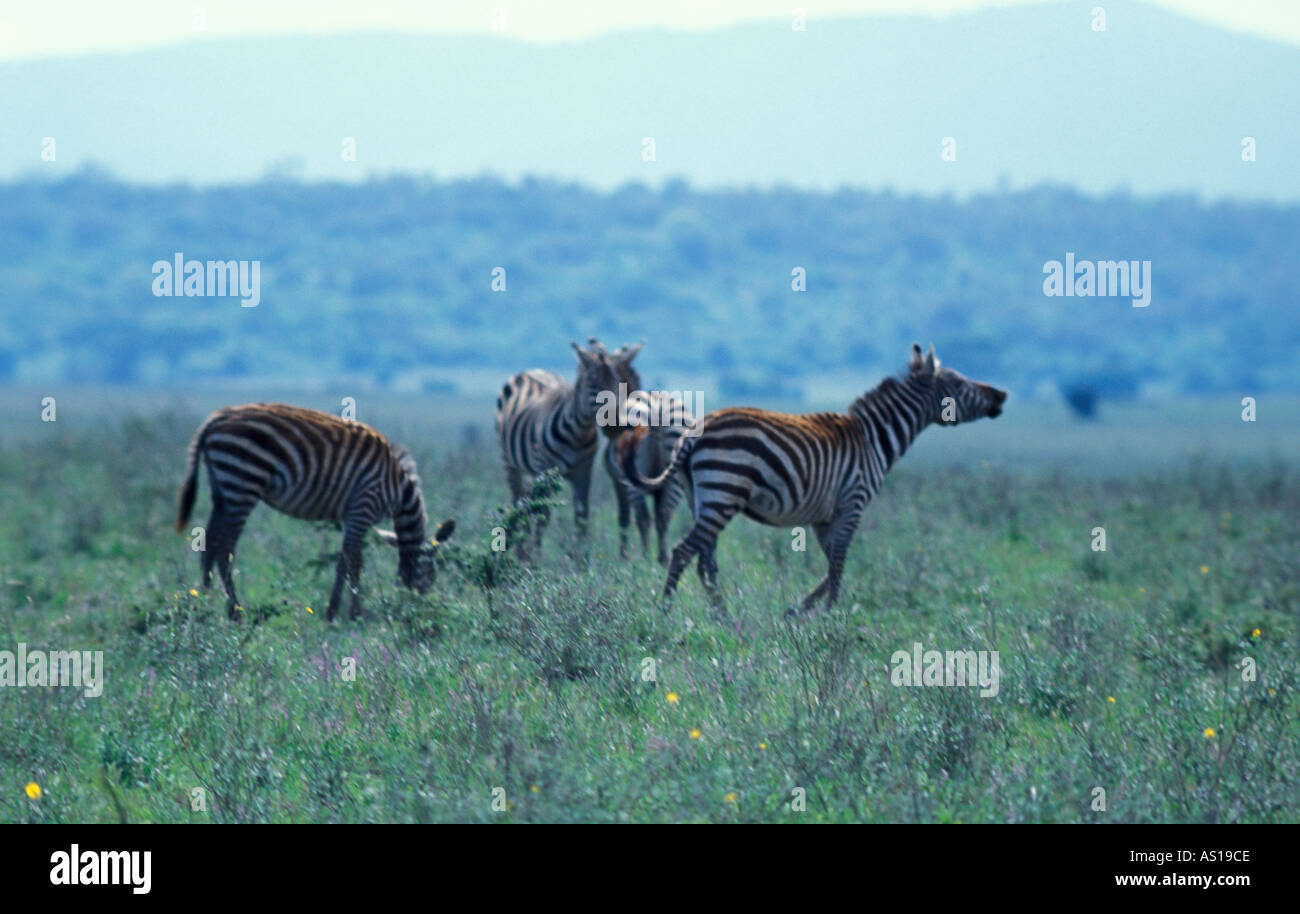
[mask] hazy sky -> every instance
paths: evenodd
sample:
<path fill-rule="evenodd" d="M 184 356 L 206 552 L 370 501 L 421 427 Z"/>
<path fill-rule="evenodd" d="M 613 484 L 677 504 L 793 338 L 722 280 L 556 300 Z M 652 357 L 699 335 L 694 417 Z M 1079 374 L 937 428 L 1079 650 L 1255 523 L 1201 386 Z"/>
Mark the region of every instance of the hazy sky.
<path fill-rule="evenodd" d="M 1048 2 L 1052 0 L 736 0 L 374 0 L 67 0 L 7 0 L 0 7 L 0 59 L 34 58 L 137 49 L 211 37 L 367 30 L 396 30 L 418 32 L 492 32 L 494 11 L 504 12 L 504 32 L 521 40 L 547 42 L 582 38 L 613 30 L 658 26 L 680 29 L 707 29 L 731 23 L 768 19 L 789 19 L 792 8 L 804 7 L 811 28 L 820 19 L 853 14 L 919 12 L 942 15 L 988 7 Z M 1148 2 L 1221 26 L 1300 44 L 1300 0 L 1148 0 Z M 1094 5 L 1121 7 L 1132 0 L 1094 0 Z"/>

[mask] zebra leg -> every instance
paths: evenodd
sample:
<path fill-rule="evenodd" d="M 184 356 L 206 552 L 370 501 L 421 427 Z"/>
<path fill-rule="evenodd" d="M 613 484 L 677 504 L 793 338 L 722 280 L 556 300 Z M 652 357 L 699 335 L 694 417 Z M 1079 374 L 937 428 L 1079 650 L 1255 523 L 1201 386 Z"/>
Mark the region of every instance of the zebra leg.
<path fill-rule="evenodd" d="M 631 514 L 632 497 L 617 475 L 607 456 L 606 467 L 612 482 L 616 498 L 618 510 L 619 538 L 619 559 L 627 559 L 628 528 L 630 524 Z M 606 455 L 612 453 L 612 448 L 607 444 Z M 639 508 L 644 511 L 643 501 Z M 640 524 L 640 516 L 637 523 Z"/>
<path fill-rule="evenodd" d="M 359 542 L 355 547 L 344 546 L 344 553 L 348 558 L 348 585 L 352 592 L 351 609 L 351 619 L 359 619 L 363 614 L 360 581 L 364 559 L 364 554 Z"/>
<path fill-rule="evenodd" d="M 649 556 L 649 532 L 650 522 L 649 511 L 646 505 L 646 500 L 644 495 L 638 492 L 629 495 L 642 545 L 642 555 Z M 656 494 L 656 504 L 659 496 Z"/>
<path fill-rule="evenodd" d="M 831 558 L 831 552 L 829 544 L 829 536 L 831 525 L 827 523 L 811 524 L 819 545 L 828 559 L 828 569 Z M 829 586 L 830 579 L 829 572 L 812 592 L 806 595 L 801 605 L 801 611 L 808 612 L 818 599 L 822 598 Z M 794 612 L 793 608 L 790 613 Z"/>
<path fill-rule="evenodd" d="M 711 545 L 700 550 L 697 565 L 697 572 L 702 585 L 715 609 L 725 615 L 726 611 L 725 603 L 717 583 L 718 566 L 716 560 L 716 539 Z"/>
<path fill-rule="evenodd" d="M 528 487 L 525 482 L 523 471 L 516 467 L 508 465 L 505 467 L 508 486 L 511 493 L 511 504 L 516 507 L 520 506 L 525 500 Z M 520 560 L 524 562 L 530 561 L 529 554 L 527 546 L 530 532 L 526 527 L 519 536 L 517 544 L 513 543 L 509 544 L 510 548 L 515 548 Z"/>
<path fill-rule="evenodd" d="M 523 480 L 523 475 L 521 470 L 512 466 L 506 466 L 506 473 L 508 486 L 511 492 L 512 504 L 518 504 L 525 494 L 525 488 Z"/>
<path fill-rule="evenodd" d="M 572 489 L 575 526 L 578 540 L 585 540 L 587 534 L 589 510 L 589 494 L 591 479 L 591 468 L 590 463 L 572 470 L 568 477 Z"/>
<path fill-rule="evenodd" d="M 360 577 L 363 565 L 363 545 L 365 536 L 373 523 L 363 510 L 358 513 L 351 513 L 344 519 L 342 549 L 336 568 L 336 576 L 326 614 L 327 621 L 332 621 L 336 616 L 345 583 L 351 595 L 351 616 L 354 620 L 362 615 L 360 592 Z"/>
<path fill-rule="evenodd" d="M 688 565 L 698 548 L 692 537 L 695 531 L 694 529 L 674 547 L 669 565 L 668 572 L 662 594 L 664 600 L 671 598 L 682 573 Z"/>
<path fill-rule="evenodd" d="M 205 587 L 210 576 L 211 564 L 214 560 L 227 597 L 227 614 L 230 619 L 238 619 L 238 600 L 233 582 L 232 564 L 235 547 L 253 505 L 232 505 L 223 500 L 216 504 L 209 522 L 207 548 L 211 555 L 210 559 L 205 551 L 204 557 L 206 565 Z"/>
<path fill-rule="evenodd" d="M 212 570 L 215 553 L 210 533 L 218 528 L 216 526 L 219 514 L 219 507 L 215 502 L 205 530 L 209 533 L 204 549 L 200 554 L 202 586 L 207 591 L 211 586 Z"/>
<path fill-rule="evenodd" d="M 549 506 L 542 506 L 537 511 L 533 524 L 533 543 L 537 555 L 540 559 L 543 534 L 549 522 L 551 512 Z M 527 559 L 526 553 L 523 557 Z"/>
<path fill-rule="evenodd" d="M 809 610 L 821 596 L 825 596 L 827 609 L 833 606 L 837 599 L 848 547 L 855 533 L 860 517 L 860 513 L 844 514 L 832 525 L 813 525 L 828 561 L 827 575 L 817 588 L 806 597 L 803 603 L 804 612 Z"/>
<path fill-rule="evenodd" d="M 681 491 L 676 481 L 672 480 L 654 496 L 655 504 L 654 511 L 657 542 L 657 560 L 659 564 L 667 564 L 668 560 L 667 539 L 667 533 L 672 513 L 681 495 Z"/>
<path fill-rule="evenodd" d="M 711 506 L 711 513 L 699 517 L 689 533 L 673 550 L 663 594 L 665 600 L 671 597 L 683 572 L 697 552 L 704 556 L 709 556 L 706 567 L 699 570 L 707 588 L 708 582 L 704 576 L 711 573 L 716 578 L 716 563 L 712 557 L 717 538 L 721 531 L 739 509 L 738 505 L 730 504 L 725 506 Z"/>

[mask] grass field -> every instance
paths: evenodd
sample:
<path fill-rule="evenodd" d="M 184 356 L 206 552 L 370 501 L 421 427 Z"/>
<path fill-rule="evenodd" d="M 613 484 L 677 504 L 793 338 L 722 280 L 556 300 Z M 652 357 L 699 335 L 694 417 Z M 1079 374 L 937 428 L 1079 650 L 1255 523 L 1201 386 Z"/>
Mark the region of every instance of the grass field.
<path fill-rule="evenodd" d="M 57 423 L 39 424 L 39 398 L 11 395 L 0 421 L 0 647 L 104 651 L 103 696 L 68 688 L 0 688 L 0 821 L 601 821 L 1244 822 L 1296 820 L 1300 809 L 1300 475 L 1295 459 L 1295 403 L 1248 427 L 1232 402 L 1127 408 L 1085 425 L 1031 404 L 994 422 L 930 431 L 891 474 L 850 551 L 841 604 L 812 618 L 788 619 L 784 613 L 824 572 L 820 550 L 795 551 L 791 532 L 736 520 L 721 537 L 718 557 L 730 615 L 714 614 L 691 571 L 667 613 L 657 603 L 663 569 L 643 558 L 619 562 L 610 483 L 598 470 L 590 548 L 571 555 L 569 507 L 557 508 L 542 561 L 528 569 L 489 547 L 507 495 L 490 429 L 490 406 L 388 401 L 358 415 L 414 449 L 433 519 L 457 518 L 433 591 L 421 598 L 396 586 L 396 557 L 377 543 L 367 549 L 366 618 L 329 627 L 322 617 L 339 543 L 337 531 L 257 509 L 241 542 L 235 566 L 246 618 L 229 625 L 220 591 L 198 592 L 198 558 L 171 528 L 185 445 L 207 407 L 251 397 L 197 398 L 61 393 Z M 891 656 L 920 642 L 926 650 L 998 650 L 1002 680 L 995 698 L 968 687 L 899 688 L 891 683 Z M 203 478 L 195 523 L 206 521 L 209 491 Z M 1107 551 L 1092 551 L 1095 526 L 1106 528 Z M 331 409 L 330 397 L 297 401 Z"/>

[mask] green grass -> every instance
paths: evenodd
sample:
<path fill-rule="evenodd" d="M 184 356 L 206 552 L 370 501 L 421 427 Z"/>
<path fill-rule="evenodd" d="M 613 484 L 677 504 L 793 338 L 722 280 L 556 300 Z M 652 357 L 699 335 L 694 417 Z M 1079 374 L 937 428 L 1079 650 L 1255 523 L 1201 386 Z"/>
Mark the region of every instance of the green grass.
<path fill-rule="evenodd" d="M 407 416 L 399 429 L 418 457 L 433 519 L 458 519 L 434 589 L 425 598 L 396 587 L 396 556 L 377 543 L 367 549 L 365 619 L 328 627 L 322 618 L 339 534 L 258 507 L 238 548 L 237 579 L 246 619 L 229 625 L 219 590 L 198 594 L 198 558 L 171 528 L 185 445 L 202 412 L 166 412 L 77 424 L 61 400 L 59 430 L 39 428 L 0 447 L 0 647 L 104 650 L 105 692 L 95 700 L 74 689 L 0 689 L 0 821 L 601 821 L 1246 822 L 1293 820 L 1300 805 L 1300 566 L 1300 476 L 1294 463 L 1266 457 L 1175 459 L 1158 469 L 1077 472 L 1067 463 L 986 463 L 959 450 L 1015 424 L 926 432 L 953 454 L 909 455 L 891 475 L 851 549 L 841 604 L 812 618 L 789 620 L 783 614 L 824 572 L 820 550 L 793 551 L 791 533 L 737 519 L 722 536 L 718 557 L 730 615 L 712 613 L 691 570 L 667 613 L 657 604 L 663 569 L 642 557 L 620 563 L 609 481 L 597 474 L 592 539 L 586 555 L 568 555 L 569 507 L 557 508 L 542 561 L 530 570 L 489 549 L 507 492 L 491 435 L 439 431 L 437 411 Z M 970 688 L 894 688 L 889 657 L 918 641 L 935 650 L 999 650 L 1002 675 L 998 697 L 982 699 Z M 1105 526 L 1109 550 L 1093 553 L 1090 530 Z M 1256 660 L 1257 680 L 1242 681 L 1241 658 Z M 1092 810 L 1094 787 L 1106 790 L 1107 811 Z M 190 809 L 194 788 L 205 790 L 206 811 Z M 507 810 L 493 810 L 494 788 L 504 788 Z M 209 511 L 204 478 L 195 523 Z M 791 810 L 795 787 L 806 794 L 806 810 Z M 343 677 L 344 658 L 355 658 L 355 680 Z M 44 790 L 38 801 L 23 792 L 32 780 Z"/>

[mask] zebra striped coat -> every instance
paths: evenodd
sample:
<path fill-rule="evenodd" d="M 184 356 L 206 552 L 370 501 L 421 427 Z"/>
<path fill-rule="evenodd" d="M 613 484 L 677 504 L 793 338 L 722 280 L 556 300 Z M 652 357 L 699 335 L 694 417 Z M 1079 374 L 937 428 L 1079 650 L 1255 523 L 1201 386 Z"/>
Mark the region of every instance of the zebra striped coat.
<path fill-rule="evenodd" d="M 648 552 L 648 519 L 644 495 L 625 478 L 619 464 L 626 459 L 634 460 L 641 477 L 655 477 L 671 464 L 678 441 L 694 421 L 694 417 L 681 400 L 669 392 L 637 390 L 628 397 L 623 423 L 626 432 L 609 443 L 606 450 L 607 469 L 616 481 L 616 486 L 627 490 L 637 515 L 637 522 L 644 549 Z M 669 520 L 685 491 L 680 474 L 674 474 L 664 486 L 652 492 L 657 543 L 657 561 L 667 565 L 668 555 L 666 539 Z M 620 526 L 626 529 L 627 523 L 620 514 Z M 621 546 L 625 533 L 620 531 Z"/>
<path fill-rule="evenodd" d="M 846 552 L 866 506 L 877 493 L 885 475 L 923 429 L 931 423 L 949 425 L 999 415 L 1008 393 L 941 367 L 932 346 L 927 356 L 914 344 L 908 374 L 900 379 L 888 379 L 853 403 L 847 413 L 792 415 L 747 408 L 723 409 L 704 416 L 699 434 L 681 437 L 668 467 L 654 479 L 645 479 L 628 449 L 621 466 L 631 482 L 647 492 L 663 487 L 674 473 L 682 472 L 692 492 L 694 526 L 673 551 L 664 590 L 665 598 L 671 595 L 687 564 L 698 554 L 698 576 L 715 605 L 723 604 L 717 585 L 716 540 L 722 529 L 737 513 L 776 527 L 810 524 L 828 561 L 827 575 L 802 603 L 807 611 L 823 596 L 828 606 L 837 600 Z"/>
<path fill-rule="evenodd" d="M 201 556 L 203 587 L 209 588 L 214 561 L 228 598 L 227 614 L 236 619 L 238 603 L 231 572 L 231 559 L 248 516 L 260 500 L 295 519 L 339 521 L 343 530 L 343 545 L 327 610 L 327 620 L 335 617 L 346 578 L 352 594 L 352 616 L 361 615 L 359 587 L 364 536 L 380 518 L 393 516 L 395 531 L 381 531 L 381 538 L 399 549 L 399 574 L 403 583 L 422 593 L 431 585 L 434 574 L 431 550 L 425 546 L 425 504 L 415 463 L 406 448 L 394 448 L 381 434 L 366 425 L 310 409 L 275 403 L 259 403 L 218 409 L 203 422 L 188 447 L 186 478 L 179 492 L 176 529 L 183 533 L 195 503 L 200 461 L 207 467 L 213 507 L 206 529 L 206 547 Z M 437 531 L 441 540 L 450 536 L 455 524 L 449 520 Z"/>
<path fill-rule="evenodd" d="M 626 484 L 617 468 L 615 456 L 615 445 L 628 426 L 625 405 L 641 388 L 641 378 L 632 364 L 644 343 L 621 347 L 610 354 L 595 338 L 589 338 L 589 345 L 607 357 L 617 384 L 598 411 L 598 425 L 606 439 L 604 465 L 614 490 L 618 512 L 620 557 L 627 558 L 628 527 L 633 513 L 644 545 L 648 548 L 649 518 L 644 497 Z"/>
<path fill-rule="evenodd" d="M 608 356 L 595 347 L 588 351 L 572 342 L 580 366 L 576 383 L 571 385 L 552 372 L 533 369 L 513 376 L 503 387 L 497 400 L 496 423 L 509 488 L 516 503 L 526 496 L 526 478 L 554 469 L 568 480 L 572 491 L 575 522 L 579 539 L 586 535 L 592 464 L 599 444 L 596 421 L 602 393 L 617 387 Z M 544 511 L 534 528 L 534 544 L 539 548 L 548 517 Z M 520 543 L 520 555 L 528 555 Z"/>

